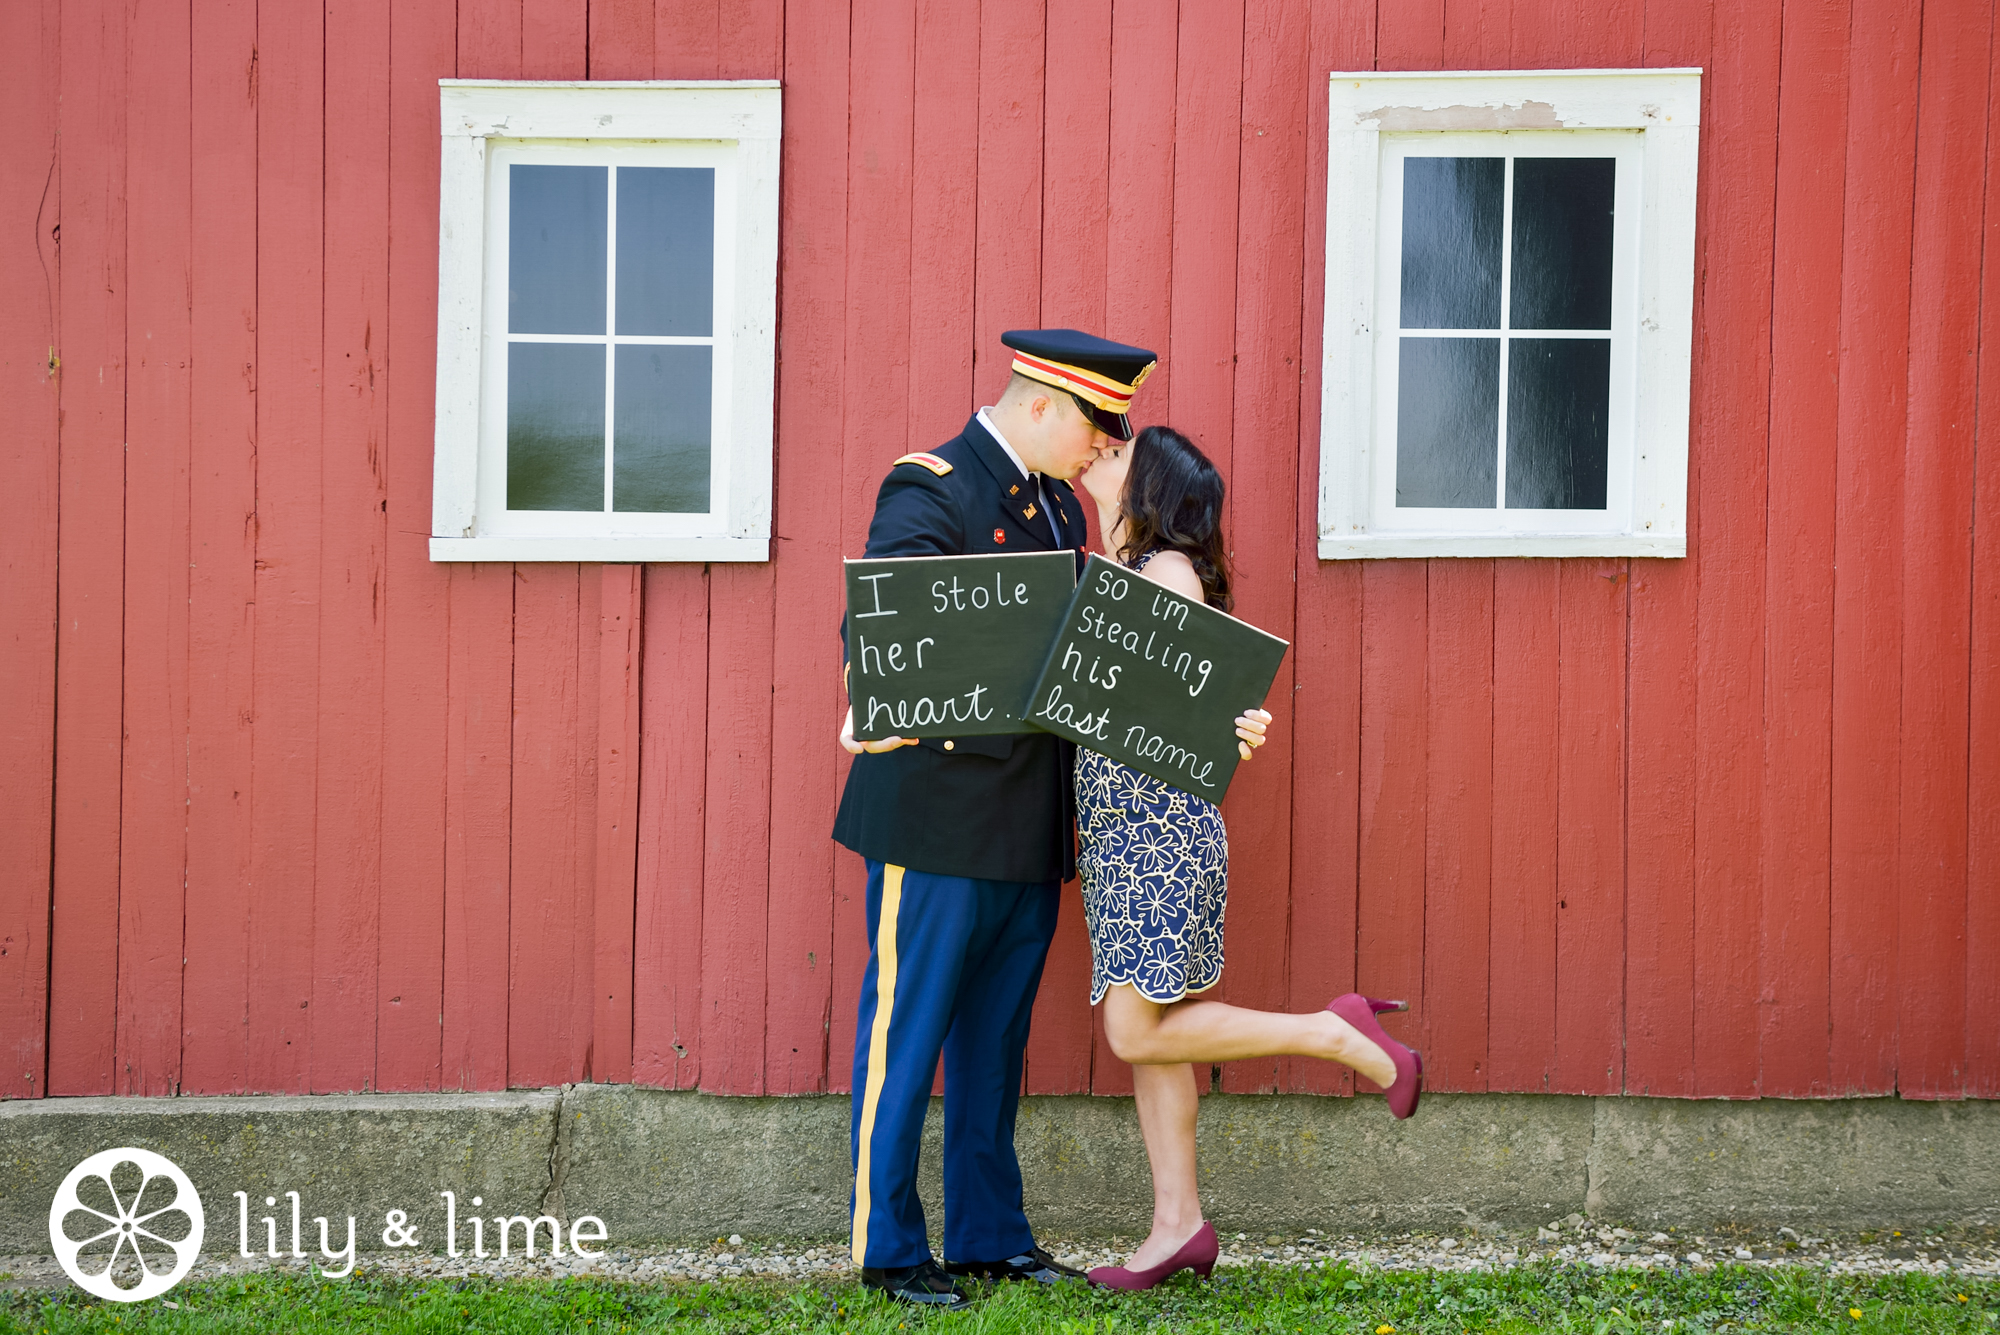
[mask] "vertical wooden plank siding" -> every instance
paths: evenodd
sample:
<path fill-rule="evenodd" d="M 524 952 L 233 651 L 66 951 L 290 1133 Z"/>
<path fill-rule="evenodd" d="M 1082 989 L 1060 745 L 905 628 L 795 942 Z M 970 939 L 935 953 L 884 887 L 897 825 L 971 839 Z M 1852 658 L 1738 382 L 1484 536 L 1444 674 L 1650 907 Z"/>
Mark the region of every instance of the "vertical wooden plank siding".
<path fill-rule="evenodd" d="M 518 811 L 534 815 L 513 824 L 509 888 L 509 1035 L 506 1067 L 509 1083 L 554 1084 L 578 1078 L 583 1038 L 571 1025 L 578 981 L 573 971 L 575 935 L 582 930 L 594 941 L 587 902 L 575 874 L 584 833 L 579 820 L 583 771 L 577 744 L 584 684 L 578 678 L 580 605 L 578 567 L 570 563 L 523 563 L 515 568 L 516 651 L 512 755 L 513 795 Z M 597 682 L 588 683 L 594 701 Z"/>
<path fill-rule="evenodd" d="M 787 41 L 786 13 L 781 0 L 759 0 L 759 3 L 718 5 L 717 20 L 719 50 L 716 62 L 717 77 L 728 79 L 768 79 L 781 77 Z"/>
<path fill-rule="evenodd" d="M 1239 613 L 1294 642 L 1271 699 L 1275 731 L 1227 805 L 1235 851 L 1227 998 L 1303 1012 L 1352 987 L 1414 1003 L 1391 1027 L 1424 1047 L 1431 1089 L 1719 1096 L 2000 1096 L 2000 759 L 2000 487 L 1993 341 L 2000 326 L 2000 138 L 1990 6 L 1805 0 L 1480 0 L 952 4 L 939 0 L 474 0 L 281 11 L 253 0 L 42 0 L 0 16 L 22 76 L 8 81 L 0 374 L 17 408 L 0 467 L 15 519 L 0 534 L 0 858 L 0 1095 L 497 1088 L 589 1079 L 759 1095 L 847 1090 L 864 939 L 862 863 L 826 838 L 841 785 L 838 558 L 859 552 L 887 461 L 944 439 L 1006 382 L 1001 330 L 1039 324 L 1094 328 L 1163 353 L 1137 417 L 1188 431 L 1225 471 Z M 1315 557 L 1329 70 L 1642 66 L 1705 69 L 1687 559 L 1321 562 Z M 774 550 L 761 565 L 434 564 L 428 560 L 438 204 L 437 78 L 784 79 Z M 1025 1084 L 1033 1093 L 1130 1091 L 1086 1004 L 1087 946 L 1072 885 L 1038 1004 Z M 1350 1093 L 1344 1068 L 1293 1059 L 1227 1069 L 1226 1089 Z"/>
<path fill-rule="evenodd" d="M 1694 764 L 1690 724 L 1695 706 L 1695 613 L 1699 556 L 1693 536 L 1699 516 L 1690 508 L 1690 557 L 1682 560 L 1635 560 L 1631 564 L 1628 736 L 1628 772 L 1645 780 L 1627 783 L 1626 1090 L 1633 1093 L 1686 1096 L 1693 1082 L 1694 826 Z M 1646 7 L 1643 62 L 1650 67 L 1706 67 L 1709 63 L 1710 16 L 1708 4 L 1671 0 Z M 1696 285 L 1694 327 L 1703 327 L 1702 290 Z M 1696 269 L 1701 271 L 1703 235 L 1697 234 Z"/>
<path fill-rule="evenodd" d="M 975 160 L 978 174 L 975 216 L 973 357 L 975 406 L 994 402 L 1008 380 L 1011 355 L 999 342 L 1001 331 L 1036 326 L 1040 324 L 1041 258 L 1040 228 L 1043 211 L 1044 94 L 1046 18 L 1044 0 L 1023 0 L 1005 5 L 981 5 L 976 84 L 965 85 L 961 95 L 976 95 L 979 121 Z M 867 511 L 858 516 L 865 527 Z M 850 180 L 857 165 L 850 161 Z"/>
<path fill-rule="evenodd" d="M 761 1094 L 767 1091 L 764 1049 L 768 1010 L 767 983 L 769 965 L 772 702 L 776 615 L 772 566 L 728 563 L 713 566 L 709 581 L 707 781 L 702 928 L 702 1087 L 717 1093 Z M 703 56 L 706 26 L 720 21 L 691 8 L 689 33 L 702 78 L 719 77 L 720 43 L 712 56 Z M 656 53 L 674 48 L 656 32 Z"/>
<path fill-rule="evenodd" d="M 771 736 L 783 750 L 770 756 L 770 892 L 767 917 L 772 967 L 768 981 L 765 1065 L 769 1094 L 800 1094 L 825 1090 L 834 956 L 832 883 L 835 852 L 823 833 L 832 825 L 838 750 L 826 740 L 836 728 L 841 706 L 838 651 L 829 614 L 774 620 L 772 635 Z M 839 582 L 839 509 L 820 503 L 825 480 L 805 465 L 779 474 L 774 509 L 778 527 L 801 557 L 771 570 L 772 607 L 825 607 Z M 725 14 L 724 56 L 717 68 L 728 77 L 783 78 L 787 21 L 781 0 L 762 0 Z M 820 398 L 837 339 L 826 332 L 797 361 L 798 383 L 780 385 L 780 437 L 793 422 L 803 437 L 821 432 L 827 400 Z M 823 165 L 804 169 L 797 139 L 788 134 L 781 166 L 787 184 L 785 206 L 816 217 L 826 195 L 793 198 L 804 170 L 826 184 L 844 179 L 845 154 L 830 150 Z M 795 103 L 786 107 L 787 125 L 819 136 L 805 151 L 817 157 L 839 130 L 839 116 L 830 114 L 815 126 L 803 126 Z M 831 279 L 841 281 L 841 238 L 831 238 Z M 808 53 L 810 59 L 845 64 L 845 48 Z M 844 79 L 829 79 L 828 93 L 844 92 Z M 807 308 L 823 320 L 833 302 Z M 810 318 L 798 332 L 810 335 Z"/>
<path fill-rule="evenodd" d="M 431 461 L 428 445 L 434 413 L 439 144 L 437 76 L 455 67 L 453 15 L 418 5 L 398 12 L 389 26 L 388 326 L 380 332 L 387 371 L 387 536 L 384 610 L 383 788 L 379 978 L 377 986 L 377 1088 L 426 1089 L 442 1087 L 448 743 L 449 655 L 451 573 L 428 561 Z"/>
<path fill-rule="evenodd" d="M 1505 965 L 1490 971 L 1489 1089 L 1553 1090 L 1556 1064 L 1558 897 L 1558 768 L 1556 732 L 1544 722 L 1555 717 L 1558 701 L 1558 562 L 1500 562 L 1495 563 L 1494 630 L 1494 771 L 1489 958 Z"/>
<path fill-rule="evenodd" d="M 586 58 L 588 39 L 588 0 L 521 0 L 521 77 L 529 79 L 582 79 L 587 77 Z"/>
<path fill-rule="evenodd" d="M 1699 511 L 1700 541 L 1696 618 L 1696 754 L 1694 1031 L 1703 1038 L 1696 1050 L 1695 1096 L 1749 1096 L 1758 1092 L 1757 924 L 1761 890 L 1762 757 L 1742 744 L 1763 728 L 1765 470 L 1760 451 L 1744 445 L 1764 438 L 1769 420 L 1773 220 L 1780 6 L 1773 0 L 1715 7 L 1711 84 L 1704 119 L 1705 161 L 1732 163 L 1728 188 L 1710 187 L 1700 196 L 1698 227 L 1707 237 L 1699 282 L 1705 323 L 1698 336 L 1702 369 L 1690 427 L 1691 508 Z"/>
<path fill-rule="evenodd" d="M 816 255 L 812 270 L 781 286 L 784 326 L 798 341 L 799 361 L 780 385 L 779 435 L 870 443 L 878 453 L 872 472 L 896 443 L 844 417 L 858 401 L 877 422 L 882 403 L 914 400 L 910 383 L 885 364 L 875 379 L 849 377 L 839 352 L 860 328 L 863 339 L 879 331 L 889 349 L 906 348 L 912 53 L 915 16 L 908 4 L 854 12 L 853 32 L 828 33 L 823 15 L 800 14 L 808 42 L 795 53 L 809 76 L 787 75 L 812 105 L 787 104 L 783 227 Z M 841 526 L 841 506 L 824 501 L 829 488 L 840 494 L 841 448 L 827 440 L 828 469 L 800 462 L 778 473 L 777 522 L 788 550 L 814 553 L 770 571 L 775 607 L 813 608 L 811 615 L 776 618 L 771 630 L 770 734 L 780 751 L 769 759 L 769 899 L 764 909 L 768 970 L 761 1051 L 768 1093 L 808 1093 L 829 1087 L 829 1043 L 843 1028 L 832 999 L 843 948 L 863 946 L 865 928 L 842 940 L 834 898 L 835 852 L 828 839 L 843 754 L 832 743 L 843 706 L 837 620 Z M 883 283 L 849 284 L 850 241 L 865 236 L 878 246 Z M 847 91 L 876 79 L 883 83 L 846 117 Z M 784 56 L 773 51 L 757 69 L 757 78 L 781 74 Z M 846 164 L 865 158 L 864 181 L 852 183 Z M 844 218 L 846 227 L 817 227 L 820 218 Z M 842 295 L 866 294 L 843 310 Z"/>
<path fill-rule="evenodd" d="M 640 650 L 642 631 L 642 568 L 633 564 L 602 566 L 598 630 L 597 752 L 595 768 L 598 785 L 593 905 L 592 1014 L 585 1067 L 588 1079 L 601 1083 L 630 1083 L 633 1063 L 633 963 L 639 781 Z"/>
<path fill-rule="evenodd" d="M 655 51 L 655 4 L 650 0 L 596 0 L 588 6 L 589 39 L 587 49 L 590 78 L 600 80 L 649 79 L 654 77 Z"/>
<path fill-rule="evenodd" d="M 1628 775 L 1627 781 L 1624 1087 L 1630 1093 L 1684 1097 L 1692 1091 L 1694 1044 L 1692 1005 L 1695 930 L 1693 893 L 1694 759 L 1688 743 L 1695 690 L 1694 652 L 1695 570 L 1686 562 L 1635 559 L 1631 564 L 1628 688 L 1630 699 L 1651 702 L 1642 708 L 1628 708 Z"/>
<path fill-rule="evenodd" d="M 774 605 L 784 610 L 773 629 L 772 735 L 786 748 L 771 764 L 771 927 L 778 966 L 768 993 L 774 1017 L 765 1038 L 771 1092 L 788 1094 L 847 1087 L 866 932 L 858 916 L 841 916 L 856 870 L 847 867 L 844 886 L 830 830 L 846 756 L 832 743 L 844 704 L 837 626 L 843 534 L 843 482 L 818 460 L 840 460 L 840 444 L 827 438 L 845 423 L 843 307 L 847 286 L 848 227 L 818 227 L 816 219 L 849 217 L 849 28 L 844 14 L 807 4 L 788 11 L 772 4 L 781 39 L 765 53 L 761 76 L 788 79 L 781 226 L 787 245 L 803 256 L 780 285 L 782 328 L 788 352 L 777 405 L 779 436 L 815 442 L 789 465 L 780 457 L 774 519 L 785 555 L 773 571 Z"/>
<path fill-rule="evenodd" d="M 123 686 L 123 773 L 120 815 L 116 1093 L 170 1095 L 179 1086 L 187 816 L 186 761 L 182 743 L 187 727 L 190 403 L 191 133 L 191 64 L 133 59 L 130 65 L 126 108 L 127 208 L 148 223 L 126 233 L 128 335 Z M 128 11 L 131 51 L 185 50 L 190 39 L 190 8 L 169 0 L 142 0 Z"/>
<path fill-rule="evenodd" d="M 1968 827 L 1967 866 L 1965 1094 L 1969 1097 L 2000 1098 L 2000 1026 L 1991 1021 L 2000 1014 L 2000 973 L 1984 963 L 2000 956 L 2000 897 L 1989 890 L 2000 883 L 2000 747 L 1993 744 L 2000 735 L 2000 522 L 2000 443 L 2000 364 L 2000 248 L 2000 173 L 1994 169 L 2000 153 L 2000 107 L 1988 89 L 1979 342 L 1979 418 L 1974 453 L 1970 644 Z"/>
<path fill-rule="evenodd" d="M 1835 465 L 1824 445 L 1837 431 L 1844 166 L 1850 5 L 1844 0 L 1787 0 L 1781 57 L 1772 329 L 1772 387 L 1765 595 L 1767 609 L 1762 918 L 1759 982 L 1762 1089 L 1768 1094 L 1803 1098 L 1828 1091 L 1831 766 Z"/>
<path fill-rule="evenodd" d="M 1291 894 L 1288 1010 L 1315 1009 L 1354 987 L 1357 939 L 1360 721 L 1361 562 L 1294 561 L 1296 582 L 1292 698 L 1277 704 L 1293 713 L 1291 781 L 1292 884 L 1305 890 Z M 1351 0 L 1319 0 L 1308 7 L 1305 164 L 1303 309 L 1301 323 L 1300 440 L 1318 440 L 1325 288 L 1319 278 L 1326 241 L 1327 71 L 1370 68 L 1374 61 L 1376 7 Z M 1319 466 L 1317 449 L 1300 450 L 1294 528 L 1301 544 L 1317 535 Z M 1286 1063 L 1285 1087 L 1305 1092 L 1346 1093 L 1353 1087 L 1347 1067 L 1299 1058 Z"/>
<path fill-rule="evenodd" d="M 1245 7 L 1242 34 L 1242 102 L 1234 150 L 1239 157 L 1236 234 L 1252 243 L 1238 246 L 1234 288 L 1231 437 L 1242 446 L 1231 450 L 1226 538 L 1236 571 L 1236 614 L 1288 640 L 1295 639 L 1296 584 L 1287 576 L 1300 539 L 1297 527 L 1298 455 L 1268 443 L 1296 439 L 1299 431 L 1299 354 L 1303 316 L 1306 125 L 1314 86 L 1307 59 L 1308 15 L 1303 7 Z M 1271 732 L 1224 804 L 1232 846 L 1231 875 L 1242 890 L 1228 930 L 1237 958 L 1261 961 L 1257 969 L 1237 971 L 1253 985 L 1229 984 L 1229 998 L 1264 1009 L 1285 1009 L 1289 1002 L 1288 954 L 1292 871 L 1292 804 L 1295 655 L 1288 654 L 1270 691 Z M 1276 1089 L 1284 1084 L 1284 1062 L 1259 1062 L 1224 1071 L 1225 1089 Z"/>
<path fill-rule="evenodd" d="M 708 572 L 698 565 L 657 565 L 646 570 L 640 720 L 639 835 L 633 956 L 633 1081 L 670 1088 L 693 1088 L 699 1080 L 705 744 L 707 710 Z"/>
<path fill-rule="evenodd" d="M 382 865 L 385 770 L 387 515 L 387 353 L 390 238 L 390 17 L 388 0 L 341 1 L 325 7 L 326 104 L 337 109 L 326 135 L 324 371 L 321 387 L 320 501 L 323 537 L 319 595 L 323 689 L 319 712 L 315 825 L 318 848 L 349 850 L 338 858 L 317 854 L 313 928 L 312 1063 L 309 1088 L 317 1092 L 357 1091 L 373 1086 L 377 1076 L 378 973 L 383 909 Z"/>
<path fill-rule="evenodd" d="M 325 248 L 325 34 L 321 23 L 260 25 L 258 32 L 258 434 L 260 442 L 283 442 L 279 449 L 260 449 L 257 459 L 256 600 L 260 612 L 253 679 L 252 876 L 249 975 L 249 1082 L 253 1088 L 306 1092 L 310 1087 L 315 905 L 318 874 L 316 832 L 320 692 L 322 517 Z"/>
<path fill-rule="evenodd" d="M 1370 996 L 1408 1001 L 1412 1013 L 1388 1018 L 1384 1028 L 1413 1046 L 1429 1013 L 1424 984 L 1426 758 L 1428 743 L 1425 667 L 1428 651 L 1427 562 L 1370 562 L 1361 572 L 1359 884 L 1356 926 L 1357 989 Z"/>
<path fill-rule="evenodd" d="M 1898 955 L 1897 1088 L 1906 1097 L 1957 1096 L 1964 1080 L 1967 881 L 1973 418 L 1977 397 L 1978 284 L 1967 279 L 1977 272 L 1983 231 L 1966 225 L 1983 203 L 1992 11 L 1987 5 L 1927 5 L 1923 19 L 1918 99 L 1910 337 L 1909 429 L 1904 444 L 1903 630 Z"/>
<path fill-rule="evenodd" d="M 0 491 L 13 498 L 14 520 L 0 529 L 0 680 L 7 683 L 10 705 L 0 722 L 0 864 L 11 869 L 0 890 L 0 1098 L 36 1097 L 44 1093 L 47 1071 L 49 934 L 56 686 L 58 462 L 57 299 L 57 221 L 60 215 L 58 104 L 60 6 L 56 0 L 10 6 L 0 16 L 0 40 L 19 64 L 0 92 L 0 112 L 16 130 L 0 148 L 0 179 L 34 184 L 0 197 L 0 227 L 17 242 L 0 255 L 0 392 L 14 408 L 12 426 L 0 448 Z"/>
<path fill-rule="evenodd" d="M 654 7 L 654 78 L 716 78 L 722 43 L 721 26 L 722 0 L 656 0 Z"/>
<path fill-rule="evenodd" d="M 60 385 L 59 506 L 78 521 L 59 525 L 57 561 L 58 622 L 55 739 L 53 858 L 47 1094 L 106 1094 L 114 1091 L 118 948 L 118 868 L 122 730 L 123 568 L 126 403 L 125 6 L 93 0 L 65 0 L 60 19 L 61 257 L 58 276 Z"/>
<path fill-rule="evenodd" d="M 707 782 L 702 929 L 702 1087 L 715 1093 L 760 1094 L 765 1092 L 764 1042 L 767 998 L 771 704 L 771 673 L 774 627 L 770 569 L 762 566 L 717 565 L 710 574 Z"/>
<path fill-rule="evenodd" d="M 515 582 L 511 565 L 482 563 L 451 569 L 447 679 L 446 861 L 442 1027 L 442 1082 L 445 1088 L 498 1089 L 508 1085 L 510 833 L 513 813 L 511 725 L 512 721 Z"/>
<path fill-rule="evenodd" d="M 189 702 L 187 728 L 187 881 L 182 1036 L 182 1087 L 185 1092 L 232 1092 L 249 1088 L 248 1045 L 249 932 L 254 821 L 252 787 L 255 722 L 252 700 L 256 614 L 257 269 L 242 259 L 257 252 L 258 217 L 245 201 L 255 198 L 257 158 L 256 6 L 253 0 L 197 0 L 192 9 L 191 71 L 193 165 L 190 312 L 193 348 L 189 493 Z"/>
<path fill-rule="evenodd" d="M 1853 11 L 1845 163 L 1836 502 L 1830 793 L 1830 974 L 1829 1083 L 1835 1094 L 1883 1094 L 1895 1089 L 1895 979 L 1899 805 L 1885 796 L 1900 791 L 1902 465 L 1901 446 L 1908 411 L 1911 256 L 1920 14 L 1864 4 Z"/>
<path fill-rule="evenodd" d="M 1479 1090 L 1486 1086 L 1492 874 L 1494 687 L 1494 562 L 1472 560 L 1430 562 L 1426 612 L 1431 629 L 1428 649 L 1426 734 L 1428 739 L 1424 854 L 1423 993 L 1427 1005 L 1417 1024 L 1427 1053 L 1426 1077 L 1456 1089 Z"/>
<path fill-rule="evenodd" d="M 1622 1088 L 1623 970 L 1625 936 L 1623 824 L 1626 633 L 1629 575 L 1624 562 L 1575 560 L 1560 562 L 1559 586 L 1561 651 L 1557 676 L 1557 768 L 1556 1067 L 1553 1089 L 1571 1093 L 1616 1093 Z"/>

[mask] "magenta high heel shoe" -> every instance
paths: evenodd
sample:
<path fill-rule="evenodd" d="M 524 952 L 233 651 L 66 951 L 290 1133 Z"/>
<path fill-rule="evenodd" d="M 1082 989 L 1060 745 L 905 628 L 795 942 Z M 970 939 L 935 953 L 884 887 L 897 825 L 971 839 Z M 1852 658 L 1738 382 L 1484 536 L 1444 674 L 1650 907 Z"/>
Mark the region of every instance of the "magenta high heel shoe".
<path fill-rule="evenodd" d="M 1381 1048 L 1390 1057 L 1396 1068 L 1397 1078 L 1384 1092 L 1390 1111 L 1397 1120 L 1406 1119 L 1415 1112 L 1420 1097 L 1422 1065 L 1420 1053 L 1398 1042 L 1386 1034 L 1376 1019 L 1377 1014 L 1408 1009 L 1406 1003 L 1380 1000 L 1349 992 L 1333 1000 L 1325 1009 L 1340 1017 Z"/>
<path fill-rule="evenodd" d="M 1181 1270 L 1192 1270 L 1203 1279 L 1208 1278 L 1219 1254 L 1219 1244 L 1212 1223 L 1205 1221 L 1199 1230 L 1170 1257 L 1158 1265 L 1141 1270 L 1112 1266 L 1092 1268 L 1087 1277 L 1092 1286 L 1122 1290 L 1141 1290 L 1150 1289 Z"/>

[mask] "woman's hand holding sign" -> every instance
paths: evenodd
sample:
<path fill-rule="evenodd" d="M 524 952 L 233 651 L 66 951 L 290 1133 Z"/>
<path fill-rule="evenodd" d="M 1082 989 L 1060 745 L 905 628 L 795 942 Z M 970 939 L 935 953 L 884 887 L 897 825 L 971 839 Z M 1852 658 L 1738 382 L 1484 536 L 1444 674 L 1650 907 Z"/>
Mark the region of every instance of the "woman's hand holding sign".
<path fill-rule="evenodd" d="M 1252 758 L 1252 751 L 1264 743 L 1266 730 L 1273 717 L 1269 712 L 1262 709 L 1252 709 L 1236 719 L 1236 734 L 1239 739 L 1238 748 L 1241 759 L 1248 760 Z"/>

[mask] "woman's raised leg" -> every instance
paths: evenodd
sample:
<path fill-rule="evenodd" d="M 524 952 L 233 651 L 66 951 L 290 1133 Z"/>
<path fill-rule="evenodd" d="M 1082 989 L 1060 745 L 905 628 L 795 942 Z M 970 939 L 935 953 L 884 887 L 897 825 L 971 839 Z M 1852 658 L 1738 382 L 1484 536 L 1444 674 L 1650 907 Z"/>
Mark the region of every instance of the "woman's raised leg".
<path fill-rule="evenodd" d="M 1396 1080 L 1396 1068 L 1388 1053 L 1337 1015 L 1327 1011 L 1298 1014 L 1258 1011 L 1191 997 L 1165 1006 L 1147 1000 L 1128 984 L 1111 986 L 1103 1001 L 1106 1035 L 1116 1056 L 1134 1065 L 1204 1064 L 1277 1055 L 1308 1055 L 1345 1064 L 1385 1089 Z"/>

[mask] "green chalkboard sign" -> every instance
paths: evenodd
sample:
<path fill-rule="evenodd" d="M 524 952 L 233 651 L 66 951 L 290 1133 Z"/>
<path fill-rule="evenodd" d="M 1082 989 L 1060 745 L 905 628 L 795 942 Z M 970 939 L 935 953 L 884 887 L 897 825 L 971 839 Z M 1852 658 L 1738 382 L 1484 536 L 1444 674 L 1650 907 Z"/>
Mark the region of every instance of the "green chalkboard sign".
<path fill-rule="evenodd" d="M 1287 642 L 1093 554 L 1041 671 L 1028 712 L 1028 721 L 1213 802 L 1220 802 L 1239 762 L 1234 719 L 1244 711 L 1262 706 L 1288 646 Z"/>
<path fill-rule="evenodd" d="M 1021 720 L 1027 699 L 1076 586 L 1074 552 L 846 560 L 848 689 L 858 739 L 1027 733 L 1037 730 Z"/>

